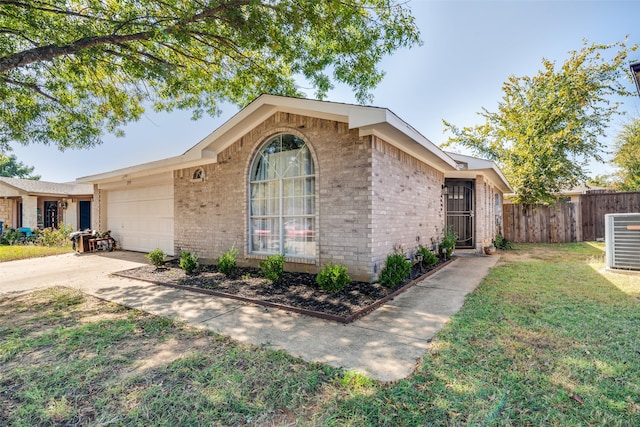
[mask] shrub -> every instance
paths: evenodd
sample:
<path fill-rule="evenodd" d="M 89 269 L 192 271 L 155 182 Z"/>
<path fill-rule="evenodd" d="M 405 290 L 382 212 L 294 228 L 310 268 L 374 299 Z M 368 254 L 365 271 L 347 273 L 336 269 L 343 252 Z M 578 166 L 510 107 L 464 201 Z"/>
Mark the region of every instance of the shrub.
<path fill-rule="evenodd" d="M 9 228 L 4 230 L 4 231 L 0 237 L 0 244 L 13 245 L 17 243 L 22 239 L 23 235 L 18 229 Z"/>
<path fill-rule="evenodd" d="M 218 258 L 217 262 L 217 266 L 218 270 L 227 276 L 232 275 L 235 271 L 237 267 L 236 262 L 238 251 L 234 244 L 230 249 L 225 252 Z"/>
<path fill-rule="evenodd" d="M 148 254 L 144 256 L 155 266 L 157 267 L 161 267 L 164 263 L 166 256 L 165 252 L 161 249 L 160 248 L 156 248 L 148 253 Z"/>
<path fill-rule="evenodd" d="M 347 267 L 329 262 L 324 267 L 316 276 L 316 281 L 322 290 L 333 293 L 339 291 L 352 281 L 347 272 Z"/>
<path fill-rule="evenodd" d="M 424 268 L 428 268 L 432 267 L 437 264 L 438 258 L 435 253 L 420 244 L 417 250 L 417 254 L 422 255 L 422 265 Z"/>
<path fill-rule="evenodd" d="M 411 269 L 411 262 L 407 260 L 404 253 L 397 251 L 387 256 L 385 265 L 381 271 L 380 276 L 380 282 L 387 287 L 393 287 L 404 281 L 409 276 Z"/>
<path fill-rule="evenodd" d="M 500 234 L 497 234 L 494 239 L 493 243 L 495 247 L 502 250 L 506 250 L 513 249 L 513 243 L 509 240 L 505 238 Z"/>
<path fill-rule="evenodd" d="M 454 231 L 452 226 L 448 226 L 450 227 L 445 228 L 443 238 L 439 246 L 439 251 L 441 258 L 445 259 L 445 260 L 451 257 L 455 248 L 455 245 L 458 238 L 457 234 Z"/>
<path fill-rule="evenodd" d="M 263 276 L 272 281 L 275 281 L 279 279 L 283 273 L 284 270 L 285 258 L 283 255 L 277 254 L 279 255 L 271 255 L 265 260 L 260 261 L 259 265 Z"/>
<path fill-rule="evenodd" d="M 70 232 L 71 233 L 72 229 L 71 225 L 67 225 L 61 222 L 58 229 L 50 228 L 46 228 L 38 233 L 35 241 L 37 245 L 45 246 L 50 247 L 62 247 L 70 244 L 69 237 Z"/>
<path fill-rule="evenodd" d="M 179 261 L 179 266 L 188 274 L 192 274 L 199 266 L 199 264 L 197 256 L 188 251 L 181 251 Z"/>

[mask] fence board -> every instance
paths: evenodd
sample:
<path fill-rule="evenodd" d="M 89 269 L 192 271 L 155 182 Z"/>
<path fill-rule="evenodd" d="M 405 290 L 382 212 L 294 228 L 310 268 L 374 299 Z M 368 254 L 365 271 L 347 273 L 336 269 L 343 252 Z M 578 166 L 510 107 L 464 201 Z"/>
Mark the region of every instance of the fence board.
<path fill-rule="evenodd" d="M 604 215 L 611 213 L 627 213 L 640 212 L 640 192 L 630 192 L 628 193 L 599 193 L 582 195 L 579 203 L 558 203 L 553 206 L 505 204 L 503 208 L 503 220 L 504 236 L 508 239 L 518 243 L 565 242 L 588 241 L 604 239 L 605 228 Z"/>
<path fill-rule="evenodd" d="M 575 241 L 578 234 L 577 223 L 574 219 L 578 205 L 569 203 L 560 203 L 551 207 L 542 205 L 528 206 L 513 204 L 506 204 L 503 209 L 503 220 L 504 234 L 506 238 L 518 243 L 523 242 L 539 243 L 554 242 L 552 243 Z"/>
<path fill-rule="evenodd" d="M 629 192 L 625 193 L 586 194 L 581 196 L 583 222 L 587 222 L 583 228 L 583 240 L 593 240 L 604 239 L 605 235 L 604 215 L 611 213 L 629 213 L 640 212 L 640 192 Z"/>

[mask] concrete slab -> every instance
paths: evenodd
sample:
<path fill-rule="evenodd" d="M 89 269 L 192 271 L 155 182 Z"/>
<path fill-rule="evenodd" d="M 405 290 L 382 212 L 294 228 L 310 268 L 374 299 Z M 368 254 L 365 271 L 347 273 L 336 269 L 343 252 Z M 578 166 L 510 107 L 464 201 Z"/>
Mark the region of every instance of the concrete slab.
<path fill-rule="evenodd" d="M 464 256 L 368 315 L 351 324 L 346 325 L 228 299 L 160 286 L 109 275 L 114 272 L 133 268 L 147 263 L 143 254 L 119 251 L 108 254 L 73 254 L 10 262 L 0 264 L 0 296 L 10 296 L 56 285 L 72 287 L 97 297 L 162 316 L 178 319 L 199 327 L 204 327 L 246 343 L 277 348 L 309 361 L 315 361 L 362 372 L 380 381 L 392 381 L 406 377 L 413 372 L 417 360 L 425 354 L 433 337 L 455 312 L 463 305 L 466 295 L 473 290 L 496 263 L 499 257 Z"/>

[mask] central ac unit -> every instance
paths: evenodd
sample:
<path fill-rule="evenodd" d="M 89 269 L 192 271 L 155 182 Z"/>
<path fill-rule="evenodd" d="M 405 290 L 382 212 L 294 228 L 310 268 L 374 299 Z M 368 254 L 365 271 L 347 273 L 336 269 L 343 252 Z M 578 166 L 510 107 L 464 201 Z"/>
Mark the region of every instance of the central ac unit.
<path fill-rule="evenodd" d="M 609 214 L 605 215 L 605 235 L 606 257 L 606 267 L 609 269 L 640 270 L 640 213 L 621 213 L 619 214 Z"/>

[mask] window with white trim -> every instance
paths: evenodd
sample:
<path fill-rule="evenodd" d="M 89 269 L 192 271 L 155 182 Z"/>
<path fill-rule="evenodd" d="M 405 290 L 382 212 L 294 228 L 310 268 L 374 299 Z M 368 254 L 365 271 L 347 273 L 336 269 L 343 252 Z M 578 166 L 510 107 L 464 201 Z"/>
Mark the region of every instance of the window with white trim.
<path fill-rule="evenodd" d="M 250 234 L 249 251 L 254 254 L 280 254 L 294 257 L 311 258 L 316 256 L 315 175 L 314 163 L 310 152 L 305 142 L 294 135 L 282 134 L 271 139 L 262 146 L 254 158 L 250 171 L 250 183 L 249 220 Z"/>
<path fill-rule="evenodd" d="M 197 168 L 193 173 L 191 180 L 193 182 L 203 182 L 205 179 L 205 173 L 203 168 Z"/>

